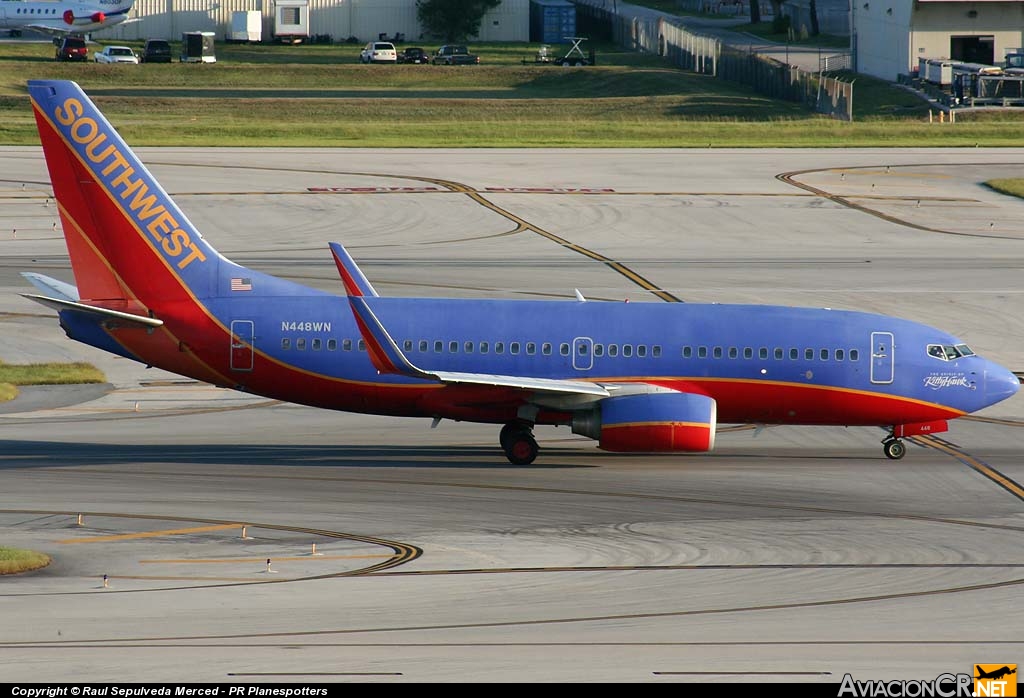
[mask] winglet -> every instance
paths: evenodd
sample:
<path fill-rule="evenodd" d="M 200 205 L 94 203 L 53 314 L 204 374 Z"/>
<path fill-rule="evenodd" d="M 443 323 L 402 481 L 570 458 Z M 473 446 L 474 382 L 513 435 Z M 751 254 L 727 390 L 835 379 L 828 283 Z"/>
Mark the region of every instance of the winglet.
<path fill-rule="evenodd" d="M 366 296 L 377 297 L 377 293 L 345 248 L 341 244 L 333 242 L 329 244 L 348 296 Z"/>
<path fill-rule="evenodd" d="M 408 360 L 367 303 L 366 298 L 360 295 L 349 295 L 349 302 L 362 336 L 367 346 L 367 350 L 372 363 L 379 372 L 405 375 L 408 376 L 436 380 L 436 376 L 426 372 L 417 367 Z"/>

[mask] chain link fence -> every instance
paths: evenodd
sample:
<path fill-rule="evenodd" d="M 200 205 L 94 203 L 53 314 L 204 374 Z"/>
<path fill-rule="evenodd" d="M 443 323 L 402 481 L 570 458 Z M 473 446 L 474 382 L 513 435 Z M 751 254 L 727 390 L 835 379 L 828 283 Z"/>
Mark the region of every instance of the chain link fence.
<path fill-rule="evenodd" d="M 815 110 L 836 119 L 853 121 L 853 83 L 824 75 L 824 71 L 849 68 L 849 54 L 822 59 L 821 72 L 813 73 L 796 68 L 746 49 L 740 49 L 723 44 L 717 37 L 688 30 L 677 21 L 663 16 L 633 17 L 616 14 L 596 1 L 595 5 L 577 2 L 577 13 L 584 16 L 586 21 L 609 22 L 613 40 L 620 45 L 637 51 L 656 53 L 678 68 L 743 84 L 769 97 L 802 103 Z"/>

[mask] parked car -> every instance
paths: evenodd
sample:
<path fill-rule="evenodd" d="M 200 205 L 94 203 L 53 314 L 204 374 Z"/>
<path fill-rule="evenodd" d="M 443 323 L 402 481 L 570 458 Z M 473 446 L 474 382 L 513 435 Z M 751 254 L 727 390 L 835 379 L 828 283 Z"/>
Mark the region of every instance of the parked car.
<path fill-rule="evenodd" d="M 397 62 L 401 64 L 423 64 L 425 65 L 430 63 L 430 56 L 424 49 L 416 47 L 409 47 L 397 54 Z"/>
<path fill-rule="evenodd" d="M 376 41 L 367 43 L 365 47 L 361 52 L 360 57 L 361 62 L 366 64 L 373 63 L 397 63 L 397 54 L 394 44 L 387 42 Z"/>
<path fill-rule="evenodd" d="M 81 37 L 66 36 L 55 41 L 56 45 L 55 60 L 60 61 L 86 61 L 88 52 L 85 39 Z"/>
<path fill-rule="evenodd" d="M 480 60 L 478 56 L 470 53 L 467 47 L 462 45 L 443 45 L 435 53 L 432 60 L 433 64 L 452 65 L 466 65 L 479 64 Z"/>
<path fill-rule="evenodd" d="M 98 63 L 106 63 L 110 64 L 117 63 L 125 63 L 138 64 L 139 60 L 133 50 L 126 46 L 107 46 L 101 51 L 94 53 L 94 60 Z"/>
<path fill-rule="evenodd" d="M 157 40 L 151 39 L 146 41 L 143 49 L 139 57 L 140 62 L 145 63 L 170 63 L 172 60 L 171 48 L 169 42 L 165 40 Z"/>

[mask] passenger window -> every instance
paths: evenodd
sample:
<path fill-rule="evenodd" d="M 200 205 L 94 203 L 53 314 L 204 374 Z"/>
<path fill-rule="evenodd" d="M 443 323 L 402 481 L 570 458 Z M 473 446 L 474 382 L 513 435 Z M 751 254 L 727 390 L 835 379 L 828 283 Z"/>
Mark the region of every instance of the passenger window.
<path fill-rule="evenodd" d="M 352 339 L 344 339 L 342 343 L 342 347 L 343 351 L 351 351 L 352 347 Z"/>
<path fill-rule="evenodd" d="M 322 340 L 319 338 L 314 338 L 312 341 L 312 349 L 316 351 L 321 350 L 322 346 Z"/>
<path fill-rule="evenodd" d="M 520 351 L 520 342 L 511 342 L 509 346 L 510 348 L 510 354 L 518 355 Z"/>
<path fill-rule="evenodd" d="M 536 344 L 533 342 L 528 342 L 526 345 L 526 353 L 529 355 L 534 355 L 536 352 Z"/>
<path fill-rule="evenodd" d="M 611 357 L 616 357 L 618 354 L 618 346 L 615 344 L 611 344 L 607 346 L 608 356 Z"/>
<path fill-rule="evenodd" d="M 363 339 L 359 339 L 357 343 L 357 349 L 360 351 L 365 351 L 366 347 L 365 343 Z"/>
<path fill-rule="evenodd" d="M 752 359 L 753 357 L 753 349 L 750 347 L 745 347 L 743 351 L 743 355 L 744 359 Z"/>
<path fill-rule="evenodd" d="M 337 351 L 337 339 L 329 339 L 327 343 L 327 351 Z"/>
<path fill-rule="evenodd" d="M 774 358 L 777 360 L 782 360 L 784 357 L 784 352 L 782 348 L 775 348 L 774 351 Z"/>
<path fill-rule="evenodd" d="M 692 347 L 688 346 L 684 346 L 682 350 L 682 354 L 683 358 L 687 358 L 688 359 L 692 357 Z"/>
<path fill-rule="evenodd" d="M 411 352 L 413 348 L 413 341 L 411 340 L 405 340 L 403 344 L 403 350 L 406 352 Z"/>
<path fill-rule="evenodd" d="M 288 338 L 283 338 L 282 341 L 281 345 L 283 350 L 290 350 L 291 346 L 291 340 Z"/>
<path fill-rule="evenodd" d="M 789 351 L 789 356 L 790 360 L 797 360 L 799 357 L 799 350 L 796 348 L 791 348 Z"/>
<path fill-rule="evenodd" d="M 604 345 L 600 344 L 595 344 L 593 353 L 595 357 L 600 357 L 604 355 Z"/>
<path fill-rule="evenodd" d="M 659 344 L 652 347 L 652 356 L 655 358 L 661 358 L 662 348 Z"/>
<path fill-rule="evenodd" d="M 708 354 L 707 347 L 703 346 L 699 346 L 697 352 L 697 356 L 702 359 L 707 357 Z"/>
<path fill-rule="evenodd" d="M 496 354 L 503 354 L 504 352 L 504 343 L 502 342 L 496 342 L 494 346 L 494 350 Z"/>
<path fill-rule="evenodd" d="M 458 351 L 459 345 L 457 341 L 450 341 L 449 344 L 449 353 L 458 353 Z"/>
<path fill-rule="evenodd" d="M 647 349 L 646 345 L 637 345 L 637 356 L 642 358 L 647 356 Z"/>
<path fill-rule="evenodd" d="M 824 348 L 820 350 L 819 355 L 821 360 L 823 361 L 827 361 L 829 357 L 829 350 Z"/>
<path fill-rule="evenodd" d="M 549 343 L 542 343 L 542 354 L 547 356 L 552 354 L 552 345 Z"/>
<path fill-rule="evenodd" d="M 306 349 L 306 338 L 300 338 L 296 340 L 296 349 L 301 351 Z"/>
<path fill-rule="evenodd" d="M 628 344 L 622 346 L 622 357 L 632 357 L 633 353 L 633 346 Z"/>
<path fill-rule="evenodd" d="M 814 351 L 810 348 L 806 348 L 804 354 L 805 361 L 806 360 L 813 360 L 814 356 Z"/>
<path fill-rule="evenodd" d="M 473 353 L 474 347 L 474 343 L 470 341 L 466 341 L 465 343 L 464 341 L 464 352 L 467 353 Z"/>
<path fill-rule="evenodd" d="M 486 342 L 480 342 L 479 345 L 479 352 L 483 354 L 484 354 L 488 353 L 489 349 L 489 343 L 485 341 Z"/>
<path fill-rule="evenodd" d="M 441 353 L 443 350 L 443 342 L 440 340 L 435 340 L 434 345 L 434 352 L 437 353 Z"/>
<path fill-rule="evenodd" d="M 427 352 L 429 348 L 429 342 L 426 340 L 420 340 L 418 344 L 418 348 L 419 352 Z"/>
<path fill-rule="evenodd" d="M 588 351 L 588 347 L 585 343 L 581 343 L 577 345 L 577 353 L 582 356 L 587 355 Z"/>
<path fill-rule="evenodd" d="M 859 361 L 859 350 L 855 349 L 851 349 L 849 352 L 849 361 Z"/>
<path fill-rule="evenodd" d="M 835 352 L 835 359 L 838 361 L 843 361 L 844 359 L 844 350 L 842 349 L 836 349 Z"/>
<path fill-rule="evenodd" d="M 561 343 L 559 346 L 559 351 L 562 356 L 569 356 L 569 345 L 566 343 Z"/>
<path fill-rule="evenodd" d="M 738 358 L 738 348 L 734 347 L 730 347 L 729 349 L 728 356 L 730 359 L 734 359 Z"/>
<path fill-rule="evenodd" d="M 717 359 L 721 359 L 723 355 L 723 351 L 722 347 L 716 346 L 713 349 L 713 358 Z"/>
<path fill-rule="evenodd" d="M 764 359 L 768 359 L 769 353 L 767 348 L 766 347 L 762 347 L 760 348 L 759 349 L 759 358 L 763 360 Z"/>

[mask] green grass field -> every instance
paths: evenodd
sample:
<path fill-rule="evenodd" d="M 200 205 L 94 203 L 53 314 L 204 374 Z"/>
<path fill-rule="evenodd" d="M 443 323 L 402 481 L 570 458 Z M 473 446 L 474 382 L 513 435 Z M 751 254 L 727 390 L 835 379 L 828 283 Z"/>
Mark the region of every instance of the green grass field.
<path fill-rule="evenodd" d="M 43 553 L 0 546 L 0 575 L 21 573 L 44 567 L 51 563 L 51 558 Z"/>
<path fill-rule="evenodd" d="M 777 147 L 1016 145 L 1024 135 L 1024 120 L 1012 111 L 982 119 L 964 114 L 953 124 L 927 124 L 927 106 L 910 93 L 873 79 L 856 75 L 854 124 L 838 122 L 812 113 L 798 104 L 766 98 L 733 83 L 676 70 L 657 57 L 630 52 L 607 44 L 597 44 L 598 66 L 578 69 L 532 63 L 538 44 L 469 44 L 483 62 L 478 66 L 360 65 L 357 45 L 220 45 L 217 64 L 169 64 L 130 66 L 55 63 L 49 43 L 16 43 L 0 45 L 0 144 L 31 145 L 39 141 L 24 85 L 28 78 L 73 79 L 80 83 L 132 145 L 255 146 L 467 147 Z"/>
<path fill-rule="evenodd" d="M 104 374 L 95 367 L 87 363 L 8 364 L 0 362 L 0 402 L 12 400 L 19 394 L 16 386 L 97 383 L 102 383 L 106 381 Z"/>

